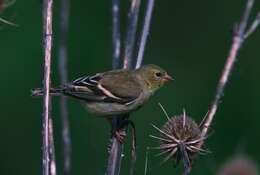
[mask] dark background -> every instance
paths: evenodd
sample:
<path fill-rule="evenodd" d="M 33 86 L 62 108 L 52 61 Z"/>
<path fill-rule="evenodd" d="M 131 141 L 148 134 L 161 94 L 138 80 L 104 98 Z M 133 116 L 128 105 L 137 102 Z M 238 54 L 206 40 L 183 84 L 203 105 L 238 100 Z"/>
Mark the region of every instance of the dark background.
<path fill-rule="evenodd" d="M 234 23 L 239 20 L 245 4 L 246 0 L 221 0 L 213 1 L 201 0 L 193 1 L 157 0 L 155 6 L 147 48 L 144 57 L 144 63 L 158 64 L 167 70 L 175 79 L 174 83 L 170 84 L 159 91 L 146 106 L 132 116 L 137 128 L 138 156 L 136 174 L 144 174 L 145 151 L 147 146 L 157 146 L 157 142 L 147 136 L 150 134 L 159 135 L 150 125 L 151 122 L 160 127 L 167 120 L 156 103 L 161 102 L 171 115 L 181 114 L 183 109 L 199 123 L 207 111 L 215 92 L 216 85 L 230 47 Z M 30 88 L 42 86 L 43 72 L 41 0 L 23 0 L 17 2 L 11 7 L 1 13 L 1 17 L 17 23 L 20 27 L 12 27 L 1 23 L 0 36 L 0 75 L 1 82 L 0 89 L 1 105 L 0 118 L 0 175 L 32 175 L 41 174 L 42 116 L 42 100 L 30 98 Z M 260 68 L 260 52 L 259 48 L 260 38 L 260 29 L 247 40 L 241 50 L 223 99 L 214 121 L 211 134 L 206 143 L 207 147 L 213 153 L 203 156 L 199 156 L 195 162 L 192 174 L 215 174 L 222 163 L 234 155 L 239 154 L 246 154 L 254 160 L 259 163 L 260 159 L 259 143 L 260 131 L 259 126 Z M 69 54 L 68 66 L 69 76 L 71 80 L 83 75 L 111 69 L 111 1 L 88 1 L 73 0 L 71 3 L 68 50 Z M 110 133 L 110 129 L 106 120 L 97 118 L 86 112 L 76 101 L 69 100 L 70 123 L 72 140 L 72 159 L 73 175 L 94 174 L 104 174 L 106 167 L 108 141 Z M 53 111 L 56 153 L 58 174 L 62 174 L 62 163 L 61 126 L 59 108 L 59 98 L 53 98 Z M 161 166 L 162 157 L 155 157 L 156 151 L 149 151 L 149 174 L 180 174 L 181 165 L 176 169 L 171 161 Z M 57 52 L 59 37 L 58 25 L 59 1 L 54 1 L 54 43 L 52 71 L 52 85 L 59 85 L 59 80 L 57 67 Z M 121 174 L 128 174 L 129 147 L 131 141 L 128 140 Z M 122 5 L 122 30 L 126 29 L 126 20 L 129 0 Z M 259 0 L 255 5 L 250 21 L 252 21 L 260 7 Z"/>

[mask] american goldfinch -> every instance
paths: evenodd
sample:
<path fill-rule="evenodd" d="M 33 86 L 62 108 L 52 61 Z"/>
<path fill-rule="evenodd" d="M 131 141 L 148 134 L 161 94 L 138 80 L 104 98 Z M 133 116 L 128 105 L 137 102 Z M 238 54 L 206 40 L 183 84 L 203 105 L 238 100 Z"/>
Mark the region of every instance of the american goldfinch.
<path fill-rule="evenodd" d="M 50 92 L 53 95 L 63 95 L 72 97 L 81 101 L 84 107 L 89 111 L 102 116 L 118 116 L 124 114 L 128 114 L 133 111 L 136 110 L 145 104 L 151 96 L 167 82 L 170 80 L 173 80 L 171 76 L 169 76 L 165 70 L 160 67 L 156 65 L 146 65 L 140 68 L 135 70 L 130 70 L 122 69 L 107 71 L 109 72 L 98 73 L 93 76 L 87 76 L 81 77 L 68 84 L 60 86 L 61 87 L 51 89 Z M 31 91 L 33 96 L 38 96 L 43 95 L 43 89 L 35 89 Z"/>

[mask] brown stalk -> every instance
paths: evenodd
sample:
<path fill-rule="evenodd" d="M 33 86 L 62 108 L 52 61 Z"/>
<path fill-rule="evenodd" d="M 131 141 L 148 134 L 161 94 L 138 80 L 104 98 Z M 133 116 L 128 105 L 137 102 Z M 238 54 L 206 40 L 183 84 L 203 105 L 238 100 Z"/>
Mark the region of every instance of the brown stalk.
<path fill-rule="evenodd" d="M 254 2 L 254 0 L 247 0 L 247 3 L 243 14 L 240 22 L 236 28 L 235 28 L 232 45 L 227 58 L 226 63 L 219 81 L 218 83 L 215 97 L 210 107 L 210 109 L 207 116 L 202 125 L 201 130 L 201 138 L 204 138 L 206 137 L 208 130 L 212 123 L 214 117 L 218 108 L 219 103 L 224 93 L 225 87 L 229 79 L 230 74 L 233 68 L 235 62 L 237 58 L 238 52 L 242 46 L 246 38 L 254 32 L 257 27 L 258 23 L 259 24 L 260 17 L 259 13 L 258 15 L 252 24 L 248 31 L 246 31 L 246 29 L 248 25 L 248 21 Z M 203 139 L 202 140 L 200 145 L 202 145 L 204 141 Z"/>
<path fill-rule="evenodd" d="M 50 162 L 56 161 L 50 159 L 55 156 L 50 155 L 55 153 L 54 152 L 50 152 L 50 148 L 55 146 L 50 144 L 51 134 L 48 132 L 50 131 L 49 127 L 49 121 L 51 117 L 51 99 L 50 94 L 51 78 L 50 73 L 51 75 L 51 62 L 52 40 L 52 15 L 53 1 L 51 0 L 44 0 L 43 7 L 43 23 L 44 45 L 44 80 L 43 82 L 44 90 L 43 117 L 43 175 L 49 175 L 50 173 Z"/>

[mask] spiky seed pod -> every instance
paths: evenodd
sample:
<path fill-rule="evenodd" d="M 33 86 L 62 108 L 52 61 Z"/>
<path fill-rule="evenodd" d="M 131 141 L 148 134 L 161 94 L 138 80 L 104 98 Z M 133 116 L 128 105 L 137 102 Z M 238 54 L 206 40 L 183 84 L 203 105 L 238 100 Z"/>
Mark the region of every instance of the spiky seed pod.
<path fill-rule="evenodd" d="M 199 151 L 195 149 L 191 146 L 197 147 L 198 142 L 193 143 L 194 140 L 199 140 L 200 138 L 200 130 L 198 126 L 195 122 L 194 120 L 187 116 L 186 117 L 186 121 L 184 121 L 185 117 L 182 115 L 179 116 L 170 118 L 164 125 L 161 130 L 165 133 L 169 134 L 170 135 L 177 139 L 171 139 L 171 143 L 173 144 L 177 144 L 178 145 L 181 141 L 182 143 L 191 148 L 187 151 L 189 152 L 189 157 L 194 157 L 194 155 Z M 170 138 L 165 134 L 161 133 L 161 138 L 167 139 L 165 140 L 161 140 L 160 143 L 160 147 L 162 147 L 162 151 L 168 151 L 167 145 L 170 143 L 166 140 Z M 188 143 L 191 142 L 190 144 Z"/>
<path fill-rule="evenodd" d="M 257 166 L 255 163 L 255 162 L 248 158 L 244 157 L 240 156 L 242 157 L 237 157 L 229 161 L 222 166 L 218 174 L 219 175 L 257 175 L 259 174 Z"/>
<path fill-rule="evenodd" d="M 190 117 L 186 116 L 185 112 L 181 115 L 169 118 L 162 128 L 160 129 L 154 125 L 151 125 L 160 132 L 160 137 L 150 136 L 159 140 L 160 140 L 160 144 L 157 148 L 163 151 L 158 155 L 163 155 L 163 154 L 167 155 L 163 162 L 165 162 L 170 159 L 174 159 L 177 165 L 181 159 L 184 165 L 184 174 L 188 174 L 191 169 L 191 164 L 195 157 L 199 153 L 203 153 L 207 152 L 200 147 L 200 142 L 205 138 L 201 138 L 201 132 L 199 127 L 194 120 Z"/>

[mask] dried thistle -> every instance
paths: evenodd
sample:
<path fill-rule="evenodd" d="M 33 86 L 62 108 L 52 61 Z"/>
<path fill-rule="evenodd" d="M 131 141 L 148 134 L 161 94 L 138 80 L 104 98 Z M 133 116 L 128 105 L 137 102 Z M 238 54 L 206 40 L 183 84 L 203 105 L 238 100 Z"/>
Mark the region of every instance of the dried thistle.
<path fill-rule="evenodd" d="M 166 122 L 161 129 L 152 124 L 152 126 L 161 133 L 159 137 L 151 135 L 151 137 L 159 140 L 159 147 L 155 148 L 161 150 L 161 153 L 157 155 L 167 155 L 164 159 L 163 163 L 171 159 L 175 161 L 176 165 L 182 160 L 184 167 L 184 175 L 188 174 L 191 170 L 191 165 L 193 161 L 197 154 L 201 154 L 209 152 L 200 147 L 200 143 L 202 139 L 204 140 L 205 138 L 201 138 L 201 132 L 199 127 L 195 121 L 190 117 L 186 115 L 185 110 L 182 115 L 175 116 L 170 118 L 165 111 L 161 105 L 160 105 L 167 117 L 167 121 Z"/>

